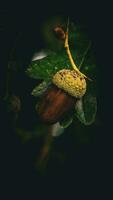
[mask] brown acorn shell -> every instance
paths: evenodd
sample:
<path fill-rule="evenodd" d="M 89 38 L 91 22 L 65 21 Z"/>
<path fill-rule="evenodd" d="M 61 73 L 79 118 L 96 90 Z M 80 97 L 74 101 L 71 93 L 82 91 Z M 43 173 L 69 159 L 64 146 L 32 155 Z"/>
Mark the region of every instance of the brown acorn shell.
<path fill-rule="evenodd" d="M 72 110 L 75 104 L 75 98 L 71 96 L 67 93 L 61 89 L 54 85 L 52 85 L 47 91 L 43 97 L 43 98 L 40 103 L 37 109 L 38 114 L 42 121 L 46 123 L 51 124 L 55 123 L 61 119 L 68 111 Z"/>

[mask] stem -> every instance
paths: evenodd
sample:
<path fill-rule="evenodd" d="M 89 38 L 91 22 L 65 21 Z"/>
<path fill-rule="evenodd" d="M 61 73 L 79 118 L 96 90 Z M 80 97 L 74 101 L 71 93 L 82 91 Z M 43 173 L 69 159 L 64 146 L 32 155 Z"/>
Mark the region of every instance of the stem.
<path fill-rule="evenodd" d="M 44 144 L 42 148 L 39 156 L 38 167 L 42 168 L 41 169 L 41 170 L 45 169 L 47 163 L 49 158 L 49 152 L 51 151 L 53 139 L 52 134 L 52 126 L 54 125 L 50 125 L 50 127 L 48 127 L 48 132 L 44 142 Z"/>
<path fill-rule="evenodd" d="M 50 131 L 47 136 L 45 140 L 44 145 L 41 151 L 40 158 L 41 163 L 43 161 L 43 159 L 44 161 L 47 156 L 50 150 L 51 145 L 52 141 L 52 138 L 51 131 Z"/>
<path fill-rule="evenodd" d="M 68 39 L 68 32 L 66 31 L 65 41 L 65 45 L 64 46 L 66 49 L 66 51 L 72 66 L 75 71 L 79 71 L 73 59 L 69 48 Z"/>
<path fill-rule="evenodd" d="M 52 143 L 54 139 L 54 136 L 58 136 L 56 135 L 60 134 L 61 130 L 59 129 L 62 129 L 59 124 L 59 122 L 55 122 L 57 123 L 50 125 L 47 127 L 48 131 L 46 132 L 48 132 L 44 142 L 44 144 L 42 148 L 39 156 L 38 167 L 40 167 L 41 170 L 45 169 L 47 163 L 49 158 L 49 153 L 51 152 L 52 148 Z"/>
<path fill-rule="evenodd" d="M 64 46 L 66 50 L 68 57 L 71 63 L 73 69 L 79 74 L 87 79 L 91 80 L 91 79 L 87 77 L 87 76 L 80 72 L 73 59 L 71 52 L 69 48 L 68 39 L 68 30 L 69 22 L 68 20 L 67 30 L 65 34 L 65 42 Z"/>

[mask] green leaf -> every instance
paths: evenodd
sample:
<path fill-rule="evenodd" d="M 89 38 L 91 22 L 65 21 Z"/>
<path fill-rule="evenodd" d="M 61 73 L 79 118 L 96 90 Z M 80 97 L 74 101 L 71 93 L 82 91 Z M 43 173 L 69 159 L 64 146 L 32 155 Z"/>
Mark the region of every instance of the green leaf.
<path fill-rule="evenodd" d="M 73 120 L 73 115 L 68 115 L 70 116 L 64 116 L 66 117 L 61 120 L 60 119 L 60 123 L 59 121 L 61 127 L 66 128 L 71 125 L 71 124 Z"/>
<path fill-rule="evenodd" d="M 42 96 L 45 91 L 46 91 L 48 87 L 51 83 L 51 82 L 44 81 L 42 82 L 37 86 L 34 88 L 31 94 L 36 97 Z"/>
<path fill-rule="evenodd" d="M 51 81 L 54 74 L 58 71 L 64 68 L 71 68 L 70 65 L 70 63 L 66 54 L 65 51 L 63 51 L 61 52 L 56 54 L 55 52 L 51 53 L 51 55 L 49 55 L 46 57 L 40 60 L 32 61 L 28 68 L 26 72 L 28 76 L 34 79 L 39 79 L 43 80 L 42 79 L 46 81 Z"/>
<path fill-rule="evenodd" d="M 75 106 L 76 113 L 75 113 L 77 118 L 85 125 L 91 125 L 95 120 L 95 118 L 97 110 L 97 102 L 96 97 L 90 94 L 86 94 L 83 99 L 78 100 Z"/>
<path fill-rule="evenodd" d="M 38 79 L 47 81 L 51 81 L 54 74 L 58 71 L 65 68 L 68 69 L 73 69 L 71 65 L 68 57 L 66 53 L 65 49 L 60 52 L 61 53 L 57 52 L 52 52 L 47 56 L 44 58 L 40 60 L 32 61 L 28 68 L 26 72 L 28 76 L 34 79 Z M 85 73 L 85 75 L 87 75 L 93 79 L 93 75 L 92 71 L 94 71 L 96 67 L 95 63 L 92 57 L 92 55 L 88 54 L 88 60 L 86 55 L 85 54 L 84 62 L 82 62 L 83 64 L 83 66 L 80 66 L 81 65 L 81 61 L 83 61 L 84 53 L 87 49 L 85 51 L 85 48 L 83 53 L 82 53 L 78 50 L 72 49 L 71 52 L 74 60 L 78 67 L 79 69 L 79 65 L 81 68 L 81 72 Z"/>

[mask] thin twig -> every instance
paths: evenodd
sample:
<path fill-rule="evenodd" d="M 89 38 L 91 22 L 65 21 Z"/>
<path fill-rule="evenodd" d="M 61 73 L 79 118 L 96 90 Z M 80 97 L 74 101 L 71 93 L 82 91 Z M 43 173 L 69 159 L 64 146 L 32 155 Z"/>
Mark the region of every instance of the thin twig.
<path fill-rule="evenodd" d="M 67 29 L 65 35 L 65 41 L 64 46 L 65 48 L 70 61 L 73 69 L 79 74 L 87 79 L 91 80 L 87 77 L 87 76 L 80 72 L 78 68 L 73 59 L 69 46 L 68 42 L 68 38 L 69 24 L 69 19 L 68 17 Z"/>
<path fill-rule="evenodd" d="M 86 49 L 84 53 L 81 61 L 79 66 L 79 70 L 80 70 L 82 66 L 88 52 L 91 46 L 91 41 L 90 41 L 87 48 Z"/>

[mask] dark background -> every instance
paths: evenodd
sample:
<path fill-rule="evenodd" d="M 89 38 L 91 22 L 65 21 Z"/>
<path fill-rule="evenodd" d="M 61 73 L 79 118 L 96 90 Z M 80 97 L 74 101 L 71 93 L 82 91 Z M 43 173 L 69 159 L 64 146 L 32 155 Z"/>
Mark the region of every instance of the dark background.
<path fill-rule="evenodd" d="M 74 3 L 68 2 L 63 3 L 57 1 L 50 3 L 51 2 L 23 3 L 9 3 L 1 8 L 0 36 L 2 52 L 1 53 L 1 60 L 2 62 L 0 70 L 0 91 L 1 95 L 4 95 L 4 91 L 8 60 L 11 49 L 14 44 L 18 34 L 22 34 L 22 38 L 23 42 L 20 43 L 18 50 L 24 63 L 28 62 L 33 52 L 29 51 L 32 47 L 33 51 L 38 47 L 34 45 L 36 40 L 40 49 L 42 45 L 41 34 L 38 31 L 38 26 L 45 20 L 47 16 L 62 15 L 70 16 L 77 21 L 87 26 L 94 45 L 96 60 L 99 68 L 97 77 L 98 81 L 98 115 L 102 122 L 101 126 L 92 130 L 95 134 L 95 141 L 91 144 L 85 146 L 83 145 L 74 158 L 75 151 L 70 153 L 67 160 L 63 166 L 59 166 L 58 162 L 53 161 L 46 175 L 43 176 L 35 170 L 32 161 L 32 156 L 34 151 L 31 147 L 22 145 L 12 129 L 9 118 L 6 112 L 4 112 L 3 104 L 1 103 L 1 144 L 2 149 L 1 150 L 2 155 L 1 164 L 2 184 L 4 191 L 4 195 L 9 192 L 9 197 L 11 196 L 16 198 L 18 197 L 23 198 L 31 196 L 31 200 L 35 194 L 39 199 L 45 195 L 51 195 L 53 191 L 55 196 L 61 193 L 64 195 L 69 192 L 70 195 L 79 193 L 88 194 L 88 195 L 92 192 L 91 200 L 93 195 L 98 192 L 103 195 L 105 186 L 106 189 L 108 184 L 110 186 L 111 168 L 111 161 L 112 133 L 111 129 L 112 123 L 111 112 L 112 102 L 111 98 L 112 94 L 112 86 L 111 82 L 112 78 L 112 57 L 110 52 L 111 34 L 110 27 L 111 29 L 111 16 L 110 5 L 104 2 L 100 3 L 92 2 L 81 2 L 75 1 Z M 66 147 L 71 148 L 71 139 L 65 138 Z M 19 84 L 21 85 L 21 79 Z"/>

